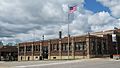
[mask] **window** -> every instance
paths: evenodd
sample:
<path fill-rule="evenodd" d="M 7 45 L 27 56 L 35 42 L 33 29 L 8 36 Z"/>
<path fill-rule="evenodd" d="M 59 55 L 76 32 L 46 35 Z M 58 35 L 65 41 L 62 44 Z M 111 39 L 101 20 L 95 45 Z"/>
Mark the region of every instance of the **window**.
<path fill-rule="evenodd" d="M 54 45 L 53 43 L 53 49 L 54 51 L 57 50 L 56 47 L 55 43 Z"/>
<path fill-rule="evenodd" d="M 81 42 L 77 42 L 76 44 L 75 42 L 75 50 L 83 50 L 84 46 L 85 45 Z"/>
<path fill-rule="evenodd" d="M 56 57 L 53 57 L 53 59 L 56 59 Z"/>
<path fill-rule="evenodd" d="M 103 50 L 106 50 L 106 44 L 107 43 L 103 42 Z"/>
<path fill-rule="evenodd" d="M 62 50 L 65 51 L 67 50 L 67 44 L 62 44 Z"/>
<path fill-rule="evenodd" d="M 57 43 L 57 50 L 59 50 L 59 45 Z"/>
<path fill-rule="evenodd" d="M 80 49 L 78 50 L 83 50 L 83 44 L 80 44 Z"/>
<path fill-rule="evenodd" d="M 32 46 L 26 46 L 26 51 L 31 51 L 32 50 Z"/>
<path fill-rule="evenodd" d="M 36 58 L 38 58 L 37 56 Z"/>
<path fill-rule="evenodd" d="M 22 52 L 24 51 L 24 47 L 19 47 L 19 51 Z"/>
<path fill-rule="evenodd" d="M 58 51 L 59 49 L 59 45 L 57 44 L 53 44 L 52 46 L 54 51 Z"/>
<path fill-rule="evenodd" d="M 79 45 L 77 43 L 75 46 L 75 50 L 79 50 Z"/>
<path fill-rule="evenodd" d="M 36 46 L 33 46 L 34 51 L 40 51 L 40 46 L 38 45 L 34 45 Z"/>
<path fill-rule="evenodd" d="M 40 46 L 38 45 L 36 45 L 36 51 L 39 51 L 40 50 Z"/>
<path fill-rule="evenodd" d="M 95 41 L 92 41 L 91 45 L 91 47 L 92 45 L 91 50 L 93 50 L 94 52 L 96 44 Z"/>

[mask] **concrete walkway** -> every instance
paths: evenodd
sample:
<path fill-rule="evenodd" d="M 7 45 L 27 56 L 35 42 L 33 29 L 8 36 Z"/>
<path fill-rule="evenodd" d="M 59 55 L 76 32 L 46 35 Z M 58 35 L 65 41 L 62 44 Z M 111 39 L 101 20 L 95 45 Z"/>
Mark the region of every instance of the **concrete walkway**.
<path fill-rule="evenodd" d="M 108 58 L 94 58 L 90 59 L 86 59 L 74 60 L 56 60 L 50 61 L 52 60 L 40 61 L 22 61 L 20 62 L 16 61 L 10 62 L 0 61 L 0 68 L 23 68 L 30 67 L 34 67 L 37 66 L 35 67 L 44 66 L 56 65 L 63 64 L 67 64 L 74 63 L 83 62 L 88 61 L 86 62 L 93 61 L 97 61 L 95 62 L 100 61 L 120 61 L 120 60 L 116 60 Z"/>

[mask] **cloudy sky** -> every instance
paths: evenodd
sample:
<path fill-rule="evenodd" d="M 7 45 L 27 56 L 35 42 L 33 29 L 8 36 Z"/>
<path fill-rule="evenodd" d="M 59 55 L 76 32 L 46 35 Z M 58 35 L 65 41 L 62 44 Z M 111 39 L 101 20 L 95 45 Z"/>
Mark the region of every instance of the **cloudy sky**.
<path fill-rule="evenodd" d="M 112 29 L 115 27 L 116 27 L 120 28 L 120 12 L 119 14 L 120 8 L 120 0 L 0 0 L 0 40 L 4 42 L 5 43 L 11 42 L 15 43 L 35 40 L 40 40 L 42 39 L 42 35 L 45 35 L 45 39 L 59 38 L 58 37 L 58 33 L 61 29 L 63 32 L 63 36 L 67 36 L 67 31 L 68 17 L 67 19 L 68 13 L 68 5 L 73 5 L 77 4 L 77 11 L 70 15 L 70 23 L 69 21 L 70 27 L 70 34 L 73 35 L 80 35 L 88 32 L 92 32 L 106 30 Z"/>

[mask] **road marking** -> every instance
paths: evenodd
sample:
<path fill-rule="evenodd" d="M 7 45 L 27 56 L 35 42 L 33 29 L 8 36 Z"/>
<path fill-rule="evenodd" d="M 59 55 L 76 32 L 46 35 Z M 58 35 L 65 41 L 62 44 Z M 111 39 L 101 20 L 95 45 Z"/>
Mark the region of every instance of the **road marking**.
<path fill-rule="evenodd" d="M 16 68 L 20 68 L 33 67 L 43 66 L 56 65 L 63 64 L 72 63 L 81 62 L 83 60 L 77 60 L 73 61 L 68 61 L 62 62 L 52 63 L 46 64 L 42 64 L 30 65 L 19 66 L 15 66 Z"/>

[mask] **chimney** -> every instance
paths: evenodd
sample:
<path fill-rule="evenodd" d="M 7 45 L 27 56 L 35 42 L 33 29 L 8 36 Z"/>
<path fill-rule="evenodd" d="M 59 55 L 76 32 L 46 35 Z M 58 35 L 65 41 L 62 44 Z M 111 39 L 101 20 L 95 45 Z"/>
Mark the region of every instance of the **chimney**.
<path fill-rule="evenodd" d="M 63 38 L 62 37 L 62 31 L 59 31 L 59 39 Z"/>

